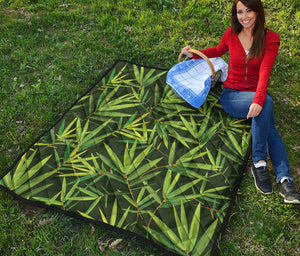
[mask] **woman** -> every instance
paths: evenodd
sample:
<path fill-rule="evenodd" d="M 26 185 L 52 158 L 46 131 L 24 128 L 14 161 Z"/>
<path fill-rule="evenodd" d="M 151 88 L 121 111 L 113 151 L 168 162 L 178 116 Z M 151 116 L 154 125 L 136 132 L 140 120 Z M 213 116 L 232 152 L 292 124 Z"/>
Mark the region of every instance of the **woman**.
<path fill-rule="evenodd" d="M 294 186 L 293 180 L 290 171 L 286 151 L 283 142 L 275 127 L 273 111 L 273 102 L 267 90 L 270 73 L 278 52 L 280 41 L 279 35 L 270 30 L 265 29 L 265 20 L 264 11 L 261 0 L 235 0 L 232 7 L 231 26 L 224 34 L 218 46 L 202 50 L 203 53 L 210 58 L 222 56 L 229 50 L 230 56 L 228 77 L 224 83 L 224 87 L 220 99 L 222 106 L 227 113 L 238 118 L 252 118 L 252 129 L 253 165 L 251 169 L 257 189 L 264 194 L 269 194 L 273 192 L 272 185 L 269 178 L 267 167 L 267 152 L 273 164 L 276 176 L 276 182 L 280 184 L 280 195 L 283 195 L 285 203 L 300 203 L 300 196 Z M 192 54 L 188 51 L 191 47 L 187 46 L 182 49 L 182 53 L 191 58 L 199 58 L 197 54 Z"/>

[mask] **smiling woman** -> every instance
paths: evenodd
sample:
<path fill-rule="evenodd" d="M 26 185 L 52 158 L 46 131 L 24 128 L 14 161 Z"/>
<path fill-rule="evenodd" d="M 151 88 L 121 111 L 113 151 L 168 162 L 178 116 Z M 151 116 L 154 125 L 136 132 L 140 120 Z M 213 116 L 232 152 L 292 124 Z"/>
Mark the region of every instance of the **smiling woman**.
<path fill-rule="evenodd" d="M 200 51 L 210 58 L 220 57 L 229 51 L 230 57 L 228 76 L 224 83 L 224 88 L 220 97 L 220 101 L 225 111 L 232 116 L 239 118 L 252 118 L 252 144 L 253 156 L 252 154 L 253 165 L 251 169 L 253 175 L 256 188 L 263 194 L 271 194 L 273 190 L 269 175 L 267 168 L 267 158 L 269 154 L 276 176 L 276 182 L 280 184 L 280 195 L 283 196 L 285 203 L 289 203 L 300 204 L 300 196 L 294 186 L 285 147 L 281 138 L 276 129 L 274 121 L 273 105 L 273 101 L 270 95 L 267 91 L 271 70 L 277 56 L 280 43 L 280 39 L 278 34 L 270 30 L 266 29 L 264 10 L 261 0 L 233 0 L 231 22 L 232 27 L 227 29 L 222 38 L 218 46 L 210 48 Z M 182 53 L 194 58 L 200 58 L 198 55 L 190 53 L 190 46 L 187 46 L 182 49 Z"/>
<path fill-rule="evenodd" d="M 237 33 L 240 40 L 245 50 L 249 50 L 249 54 L 248 58 L 259 57 L 262 55 L 262 47 L 265 46 L 265 18 L 264 9 L 261 1 L 253 0 L 249 1 L 245 1 L 235 0 L 233 4 L 231 15 L 231 23 L 233 30 Z"/>
<path fill-rule="evenodd" d="M 256 18 L 257 14 L 252 10 L 247 7 L 241 2 L 239 1 L 237 4 L 237 16 L 238 20 L 245 30 L 246 29 L 253 29 L 254 25 L 255 27 Z"/>

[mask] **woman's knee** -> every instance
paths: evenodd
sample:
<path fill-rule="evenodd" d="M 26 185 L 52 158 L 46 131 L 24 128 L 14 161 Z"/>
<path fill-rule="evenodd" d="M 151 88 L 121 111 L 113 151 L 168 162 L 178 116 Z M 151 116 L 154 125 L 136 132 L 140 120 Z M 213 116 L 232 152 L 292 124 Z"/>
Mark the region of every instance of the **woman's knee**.
<path fill-rule="evenodd" d="M 221 94 L 220 101 L 220 102 L 222 106 L 225 111 L 226 112 L 232 116 L 238 118 L 246 118 L 247 114 L 248 114 L 249 108 L 253 100 L 255 93 L 256 92 L 240 91 L 224 88 Z"/>
<path fill-rule="evenodd" d="M 273 100 L 271 96 L 267 94 L 263 107 L 263 109 L 265 109 L 267 111 L 273 111 Z"/>

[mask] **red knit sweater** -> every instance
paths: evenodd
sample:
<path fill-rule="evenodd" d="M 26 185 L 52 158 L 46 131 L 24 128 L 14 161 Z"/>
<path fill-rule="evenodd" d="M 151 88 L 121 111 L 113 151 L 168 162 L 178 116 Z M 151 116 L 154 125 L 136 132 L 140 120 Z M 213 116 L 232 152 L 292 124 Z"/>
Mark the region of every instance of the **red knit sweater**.
<path fill-rule="evenodd" d="M 266 96 L 270 73 L 278 52 L 280 41 L 279 35 L 269 29 L 265 37 L 267 51 L 263 46 L 262 58 L 254 58 L 250 60 L 247 60 L 245 51 L 236 33 L 229 27 L 224 34 L 218 46 L 209 48 L 201 51 L 209 58 L 219 57 L 225 54 L 229 49 L 230 57 L 228 75 L 227 79 L 223 82 L 224 87 L 242 91 L 252 91 L 256 92 L 253 102 L 263 106 Z M 194 54 L 192 58 L 200 58 L 198 55 Z"/>

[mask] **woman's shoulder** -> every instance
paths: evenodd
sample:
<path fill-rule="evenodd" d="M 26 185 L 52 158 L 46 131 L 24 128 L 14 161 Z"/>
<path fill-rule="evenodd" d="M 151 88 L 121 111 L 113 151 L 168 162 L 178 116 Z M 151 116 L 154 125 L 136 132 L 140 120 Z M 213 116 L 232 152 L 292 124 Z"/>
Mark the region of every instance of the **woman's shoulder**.
<path fill-rule="evenodd" d="M 280 43 L 280 38 L 279 34 L 278 34 L 275 32 L 269 29 L 266 29 L 266 33 L 265 38 L 267 45 L 268 43 L 272 43 L 276 42 Z"/>
<path fill-rule="evenodd" d="M 232 28 L 230 27 L 228 27 L 224 33 L 223 36 L 224 37 L 228 38 L 234 35 L 235 34 Z"/>
<path fill-rule="evenodd" d="M 228 27 L 224 34 L 234 34 L 234 29 L 233 31 L 232 27 Z"/>

